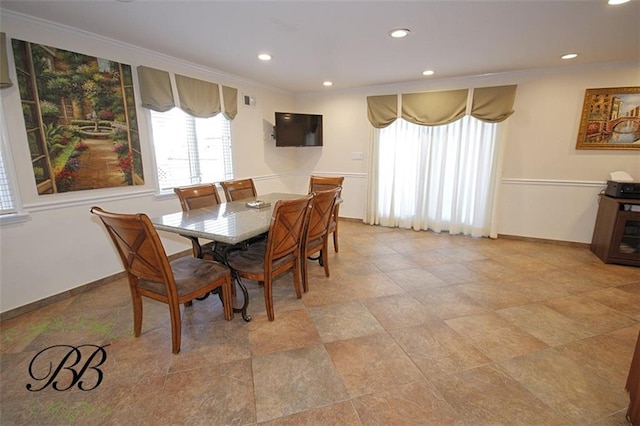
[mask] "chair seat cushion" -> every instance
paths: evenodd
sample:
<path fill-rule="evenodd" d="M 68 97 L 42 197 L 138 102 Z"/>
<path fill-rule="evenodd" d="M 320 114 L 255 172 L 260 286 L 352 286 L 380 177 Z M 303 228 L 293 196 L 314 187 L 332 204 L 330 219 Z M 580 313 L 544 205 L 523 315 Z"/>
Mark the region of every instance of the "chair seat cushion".
<path fill-rule="evenodd" d="M 315 239 L 307 242 L 307 247 L 306 245 L 307 252 L 312 252 L 315 250 L 321 249 L 323 245 L 323 238 L 317 238 Z"/>
<path fill-rule="evenodd" d="M 206 286 L 230 273 L 229 269 L 225 266 L 219 263 L 207 260 L 184 256 L 169 263 L 173 272 L 177 290 L 179 297 L 190 293 Z M 165 284 L 143 280 L 139 280 L 139 287 L 162 295 L 167 296 Z"/>
<path fill-rule="evenodd" d="M 227 262 L 232 269 L 239 272 L 243 272 L 251 274 L 264 274 L 264 268 L 266 248 L 266 240 L 263 240 L 250 245 L 244 250 L 235 251 L 229 254 Z M 293 254 L 289 254 L 273 261 L 273 270 L 286 263 L 291 262 L 294 258 Z"/>

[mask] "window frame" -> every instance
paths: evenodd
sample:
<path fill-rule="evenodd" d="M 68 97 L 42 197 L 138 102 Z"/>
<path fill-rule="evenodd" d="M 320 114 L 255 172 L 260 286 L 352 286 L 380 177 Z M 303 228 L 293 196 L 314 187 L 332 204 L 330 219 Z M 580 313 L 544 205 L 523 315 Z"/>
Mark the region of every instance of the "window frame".
<path fill-rule="evenodd" d="M 8 130 L 4 107 L 0 111 L 0 148 L 2 156 L 2 165 L 6 175 L 7 183 L 11 193 L 13 204 L 13 209 L 6 213 L 0 213 L 0 225 L 4 225 L 9 224 L 23 222 L 28 219 L 28 215 L 24 210 L 20 194 L 18 182 L 12 150 L 9 143 Z"/>
<path fill-rule="evenodd" d="M 169 196 L 174 194 L 173 187 L 162 188 L 159 176 L 159 160 L 156 148 L 156 141 L 154 137 L 153 124 L 153 114 L 161 114 L 166 113 L 146 109 L 146 115 L 148 119 L 148 131 L 152 158 L 154 165 L 154 175 L 156 191 L 156 197 L 162 197 Z M 229 144 L 227 153 L 223 154 L 223 160 L 225 167 L 224 178 L 210 182 L 203 180 L 199 183 L 217 183 L 223 180 L 234 179 L 233 148 L 232 120 L 229 119 L 221 113 L 209 118 L 218 118 L 226 120 L 228 128 L 228 136 Z M 190 115 L 177 106 L 168 111 L 169 112 L 175 109 L 180 110 L 183 114 Z M 186 182 L 176 186 L 184 186 L 197 184 L 196 182 L 190 183 Z M 196 120 L 199 118 L 191 116 Z"/>

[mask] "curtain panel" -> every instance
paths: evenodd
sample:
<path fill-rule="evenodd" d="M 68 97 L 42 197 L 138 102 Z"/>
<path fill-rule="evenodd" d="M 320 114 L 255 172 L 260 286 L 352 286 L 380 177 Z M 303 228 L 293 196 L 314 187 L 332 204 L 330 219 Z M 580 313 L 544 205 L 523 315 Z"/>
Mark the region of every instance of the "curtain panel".
<path fill-rule="evenodd" d="M 137 70 L 141 95 L 142 106 L 149 109 L 159 112 L 165 112 L 175 107 L 175 103 L 171 87 L 170 76 L 168 72 L 138 65 Z"/>
<path fill-rule="evenodd" d="M 212 117 L 221 112 L 221 106 L 219 88 L 218 84 L 208 82 L 175 74 L 176 87 L 182 110 L 195 117 L 204 118 Z"/>
<path fill-rule="evenodd" d="M 371 124 L 376 128 L 382 128 L 386 127 L 395 121 L 398 115 L 397 112 L 397 95 L 384 95 L 380 96 L 371 96 L 367 97 L 368 117 Z"/>
<path fill-rule="evenodd" d="M 480 88 L 474 89 L 472 106 L 470 115 L 482 121 L 493 123 L 501 122 L 505 120 L 514 113 L 513 106 L 515 99 L 517 85 Z"/>
<path fill-rule="evenodd" d="M 224 114 L 226 118 L 231 120 L 235 118 L 238 112 L 237 97 L 238 89 L 225 86 L 222 86 L 223 99 L 224 105 Z"/>
<path fill-rule="evenodd" d="M 432 126 L 452 123 L 465 115 L 468 93 L 468 89 L 448 91 L 420 93 L 402 94 L 402 118 L 409 122 L 420 125 Z"/>
<path fill-rule="evenodd" d="M 446 91 L 402 94 L 401 105 L 401 116 L 404 120 L 418 125 L 433 126 L 449 124 L 468 114 L 482 121 L 490 123 L 496 123 L 504 121 L 512 114 L 517 85 L 465 89 Z M 373 127 L 380 129 L 388 126 L 398 118 L 397 103 L 398 95 L 367 96 L 368 118 Z M 469 91 L 473 91 L 471 107 L 468 111 Z"/>
<path fill-rule="evenodd" d="M 192 116 L 202 118 L 209 118 L 223 112 L 226 118 L 231 119 L 235 118 L 238 112 L 237 99 L 237 89 L 189 77 L 175 74 L 176 90 L 181 109 Z M 169 72 L 138 65 L 137 70 L 143 107 L 159 112 L 167 112 L 176 106 L 173 94 L 171 79 Z"/>
<path fill-rule="evenodd" d="M 0 88 L 7 88 L 12 86 L 13 84 L 9 77 L 8 59 L 7 55 L 6 44 L 6 35 L 4 32 L 0 32 Z"/>

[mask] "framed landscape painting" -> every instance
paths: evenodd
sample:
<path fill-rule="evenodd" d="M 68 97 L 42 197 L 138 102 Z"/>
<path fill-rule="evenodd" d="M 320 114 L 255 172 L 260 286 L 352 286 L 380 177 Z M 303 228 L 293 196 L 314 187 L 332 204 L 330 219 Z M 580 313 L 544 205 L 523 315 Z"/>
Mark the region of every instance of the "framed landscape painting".
<path fill-rule="evenodd" d="M 580 124 L 576 149 L 640 150 L 640 87 L 623 87 L 617 88 L 586 89 Z"/>
<path fill-rule="evenodd" d="M 90 56 L 53 47 L 14 39 L 12 43 L 22 107 L 35 184 L 39 195 L 105 188 L 122 187 L 144 184 L 131 66 L 106 59 Z"/>

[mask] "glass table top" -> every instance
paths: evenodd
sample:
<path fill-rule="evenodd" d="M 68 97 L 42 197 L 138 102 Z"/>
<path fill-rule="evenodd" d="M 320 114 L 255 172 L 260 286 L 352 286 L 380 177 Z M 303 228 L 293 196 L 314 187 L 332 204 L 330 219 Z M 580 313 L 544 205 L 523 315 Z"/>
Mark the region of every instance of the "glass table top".
<path fill-rule="evenodd" d="M 214 207 L 197 209 L 189 212 L 180 212 L 172 213 L 153 218 L 151 220 L 156 229 L 168 232 L 230 244 L 236 244 L 264 233 L 268 232 L 272 213 L 277 201 L 290 199 L 303 198 L 306 194 L 272 193 L 233 202 L 222 203 Z M 258 209 L 247 207 L 246 202 L 260 200 L 269 202 L 270 206 Z"/>

